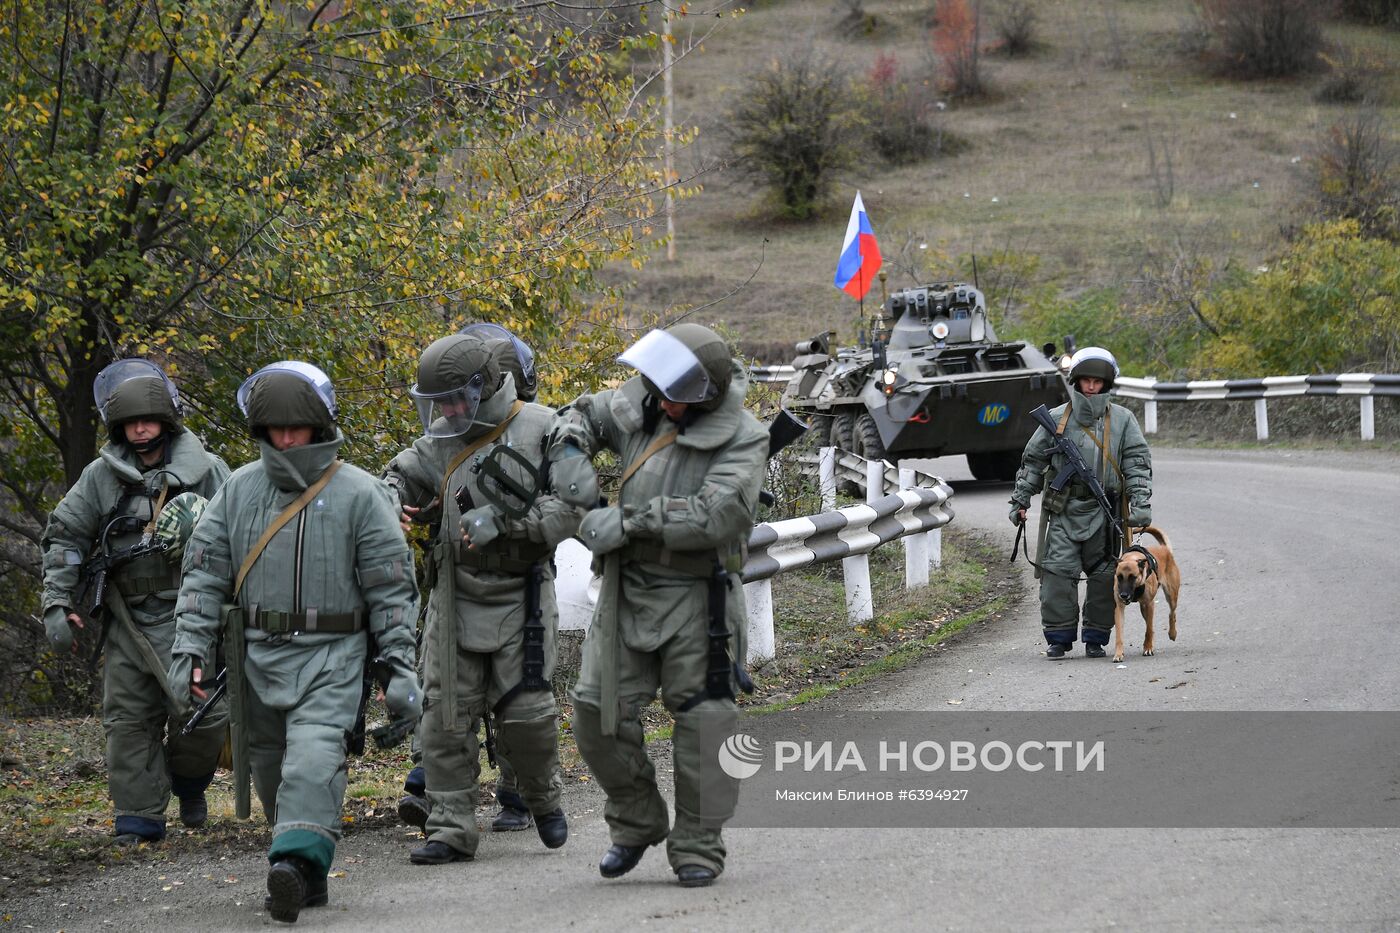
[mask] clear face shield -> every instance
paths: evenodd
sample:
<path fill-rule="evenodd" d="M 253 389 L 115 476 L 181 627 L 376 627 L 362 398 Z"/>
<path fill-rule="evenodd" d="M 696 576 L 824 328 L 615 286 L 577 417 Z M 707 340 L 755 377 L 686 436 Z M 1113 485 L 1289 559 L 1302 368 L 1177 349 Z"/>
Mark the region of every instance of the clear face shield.
<path fill-rule="evenodd" d="M 182 411 L 178 391 L 161 368 L 146 359 L 130 358 L 114 362 L 103 369 L 94 380 L 93 391 L 94 401 L 104 426 L 109 422 L 109 405 L 119 386 L 134 379 L 157 379 L 168 394 L 177 413 Z"/>
<path fill-rule="evenodd" d="M 410 395 L 414 399 L 423 427 L 425 436 L 439 438 L 457 437 L 467 433 L 473 423 L 480 404 L 485 382 L 483 374 L 478 372 L 463 386 L 443 393 L 422 393 L 416 383 L 410 389 Z"/>
<path fill-rule="evenodd" d="M 644 336 L 618 357 L 619 361 L 634 368 L 653 383 L 664 398 L 673 402 L 691 404 L 710 400 L 718 395 L 718 388 L 712 381 L 698 358 L 681 340 L 663 330 L 653 330 Z"/>
<path fill-rule="evenodd" d="M 536 373 L 533 350 L 501 325 L 488 322 L 478 322 L 467 325 L 460 330 L 461 334 L 476 336 L 483 339 L 504 339 L 510 342 L 520 365 L 523 376 L 527 383 L 533 381 Z"/>
<path fill-rule="evenodd" d="M 270 374 L 281 373 L 289 374 L 301 379 L 311 386 L 320 400 L 325 406 L 332 421 L 336 420 L 337 412 L 334 388 L 329 378 L 321 369 L 308 363 L 297 361 L 279 361 L 262 368 L 247 378 L 237 391 L 236 400 L 238 407 L 245 417 L 249 417 L 249 400 L 252 388 L 259 379 Z"/>

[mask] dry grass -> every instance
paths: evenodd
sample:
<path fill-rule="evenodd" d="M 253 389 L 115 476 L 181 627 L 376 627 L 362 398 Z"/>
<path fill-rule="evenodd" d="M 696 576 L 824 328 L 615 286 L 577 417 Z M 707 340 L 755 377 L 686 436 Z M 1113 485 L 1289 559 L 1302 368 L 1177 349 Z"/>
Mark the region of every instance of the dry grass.
<path fill-rule="evenodd" d="M 946 128 L 971 144 L 955 157 L 890 169 L 873 156 L 838 182 L 838 195 L 818 220 L 802 225 L 768 221 L 756 192 L 723 167 L 703 174 L 704 192 L 678 205 L 678 261 L 653 260 L 635 279 L 634 307 L 650 310 L 709 302 L 744 283 L 763 255 L 762 267 L 747 288 L 703 314 L 704 321 L 724 321 L 749 346 L 792 340 L 836 325 L 845 341 L 852 337 L 855 306 L 830 285 L 851 196 L 860 188 L 887 260 L 892 287 L 927 277 L 927 260 L 935 255 L 988 257 L 1004 250 L 1041 256 L 1041 279 L 1069 290 L 1122 283 L 1134 275 L 1145 243 L 1178 235 L 1212 255 L 1253 265 L 1277 248 L 1291 213 L 1300 158 L 1338 112 L 1312 99 L 1325 75 L 1292 82 L 1236 83 L 1215 78 L 1197 59 L 1181 51 L 1183 26 L 1190 18 L 1190 0 L 1111 4 L 1111 19 L 1103 4 L 1048 0 L 1036 5 L 1041 46 L 1033 58 L 985 58 L 992 101 L 945 112 Z M 784 48 L 811 43 L 863 75 L 881 52 L 896 54 L 905 72 L 927 73 L 927 2 L 867 2 L 881 25 L 870 39 L 841 36 L 837 7 L 822 0 L 759 3 L 682 62 L 677 72 L 677 121 L 701 128 L 699 139 L 677 162 L 682 175 L 706 169 L 724 156 L 717 139 L 726 101 L 743 90 L 746 77 Z M 1377 80 L 1384 98 L 1383 120 L 1400 125 L 1400 34 L 1333 24 L 1327 38 L 1391 64 Z M 1170 146 L 1174 178 L 1172 203 L 1157 208 L 1148 154 L 1149 132 Z"/>

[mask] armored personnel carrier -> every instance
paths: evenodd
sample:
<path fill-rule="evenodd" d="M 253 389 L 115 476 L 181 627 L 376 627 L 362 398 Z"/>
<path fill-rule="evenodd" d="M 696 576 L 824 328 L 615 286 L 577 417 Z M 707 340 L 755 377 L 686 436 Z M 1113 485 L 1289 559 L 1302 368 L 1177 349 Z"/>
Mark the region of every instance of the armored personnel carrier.
<path fill-rule="evenodd" d="M 1002 342 L 995 337 L 981 290 L 968 284 L 934 284 L 896 291 L 883 306 L 892 326 L 878 321 L 869 347 L 831 349 L 831 332 L 797 343 L 796 371 L 784 392 L 783 405 L 813 421 L 814 426 L 827 425 L 831 444 L 869 459 L 897 460 L 963 454 L 976 479 L 1013 480 L 1025 444 L 1037 426 L 1028 413 L 1038 405 L 1056 406 L 1068 399 L 1068 388 L 1052 343 L 1038 349 L 1022 341 Z"/>

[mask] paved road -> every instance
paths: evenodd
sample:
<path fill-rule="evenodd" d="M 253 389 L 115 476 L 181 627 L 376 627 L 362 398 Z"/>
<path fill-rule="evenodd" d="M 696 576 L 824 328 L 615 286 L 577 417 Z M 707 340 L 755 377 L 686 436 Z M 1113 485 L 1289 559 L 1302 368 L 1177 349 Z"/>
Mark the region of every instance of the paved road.
<path fill-rule="evenodd" d="M 622 882 L 603 883 L 593 868 L 607 841 L 596 788 L 570 789 L 566 804 L 575 834 L 563 851 L 547 853 L 530 834 L 485 838 L 477 862 L 432 869 L 412 868 L 403 857 L 410 840 L 377 833 L 357 835 L 342 847 L 330 908 L 304 913 L 299 929 L 446 931 L 482 924 L 496 930 L 749 929 L 900 929 L 1003 930 L 1400 929 L 1400 830 L 1116 830 L 1092 829 L 868 830 L 729 830 L 730 870 L 715 888 L 686 892 L 675 887 L 659 850 Z M 1042 658 L 1034 598 L 1008 617 L 973 628 L 928 662 L 837 700 L 845 709 L 946 710 L 952 698 L 964 709 L 1039 710 L 1121 709 L 1266 710 L 1400 708 L 1395 628 L 1400 597 L 1400 566 L 1394 541 L 1400 514 L 1400 457 L 1357 454 L 1159 450 L 1154 518 L 1170 533 L 1184 574 L 1179 641 L 1160 639 L 1156 658 L 1129 655 L 1123 667 L 1081 657 L 1053 664 Z M 246 930 L 271 923 L 257 911 L 264 867 L 241 855 L 214 867 L 143 866 L 63 893 L 65 907 L 45 909 L 35 928 Z M 1005 487 L 971 484 L 959 461 L 937 462 L 954 484 L 958 524 L 986 530 L 1009 548 Z M 18 929 L 34 905 L 15 910 Z M 1141 637 L 1140 622 L 1132 627 L 1132 651 Z"/>

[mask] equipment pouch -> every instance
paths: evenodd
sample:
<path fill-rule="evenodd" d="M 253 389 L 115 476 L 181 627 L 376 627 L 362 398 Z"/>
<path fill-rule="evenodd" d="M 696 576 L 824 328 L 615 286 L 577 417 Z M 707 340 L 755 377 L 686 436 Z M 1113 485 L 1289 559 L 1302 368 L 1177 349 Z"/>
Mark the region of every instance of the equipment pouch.
<path fill-rule="evenodd" d="M 1052 467 L 1046 469 L 1043 481 L 1041 507 L 1046 512 L 1054 514 L 1063 514 L 1070 497 L 1070 485 L 1066 484 L 1065 488 L 1057 492 L 1051 489 L 1051 483 L 1056 471 Z"/>

